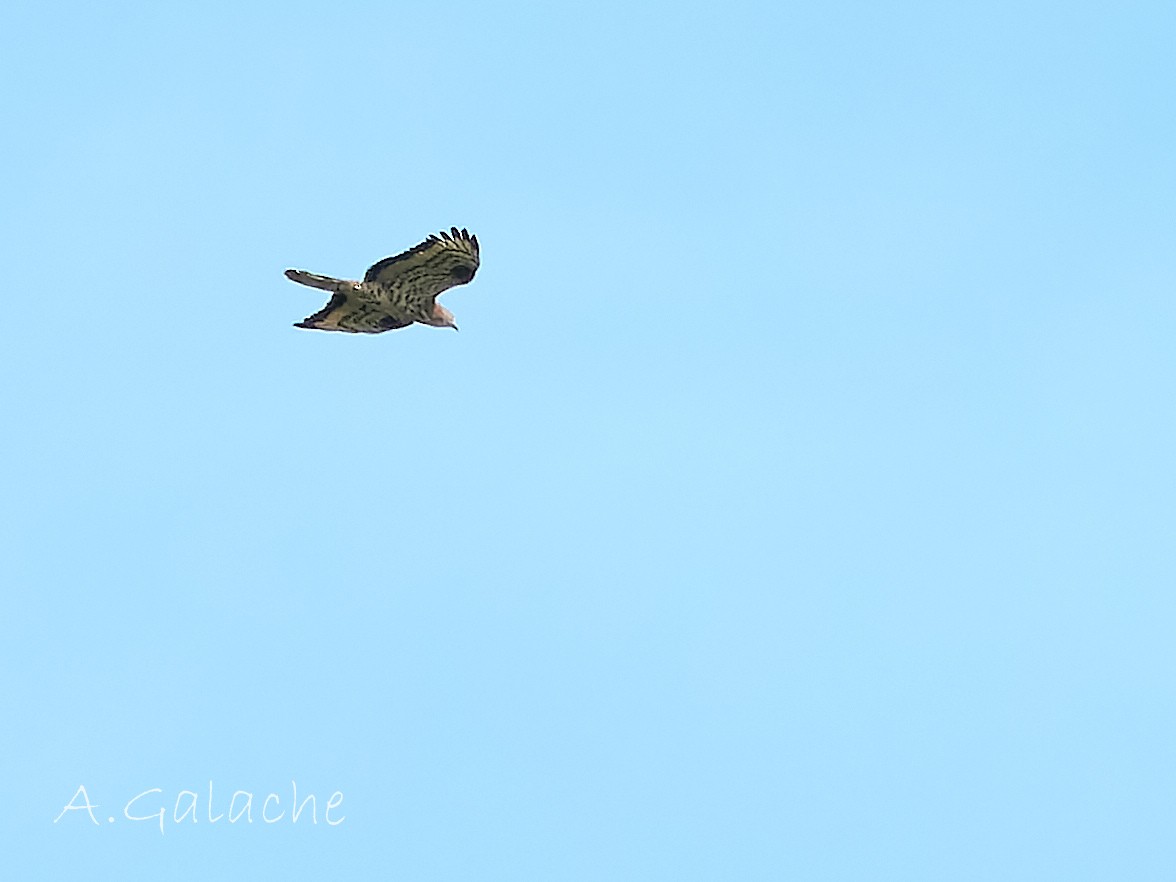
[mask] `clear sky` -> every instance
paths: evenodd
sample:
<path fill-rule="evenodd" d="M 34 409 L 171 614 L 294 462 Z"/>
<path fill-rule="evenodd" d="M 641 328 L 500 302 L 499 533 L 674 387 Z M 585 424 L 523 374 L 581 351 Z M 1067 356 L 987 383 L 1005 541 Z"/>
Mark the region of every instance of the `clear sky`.
<path fill-rule="evenodd" d="M 1170 3 L 595 3 L 5 3 L 0 10 L 0 252 L 3 256 L 0 686 L 0 875 L 10 879 L 803 880 L 1170 879 L 1176 877 L 1176 422 L 1176 8 Z M 289 266 L 345 277 L 455 224 L 482 241 L 479 277 L 444 296 L 462 332 L 420 327 L 365 337 L 293 329 L 325 301 L 282 277 Z M 292 822 L 292 789 L 316 799 Z"/>

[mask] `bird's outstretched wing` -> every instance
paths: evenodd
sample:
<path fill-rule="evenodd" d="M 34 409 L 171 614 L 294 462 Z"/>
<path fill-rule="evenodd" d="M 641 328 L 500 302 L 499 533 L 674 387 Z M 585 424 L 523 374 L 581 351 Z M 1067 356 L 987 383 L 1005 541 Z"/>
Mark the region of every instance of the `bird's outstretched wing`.
<path fill-rule="evenodd" d="M 300 328 L 357 333 L 378 333 L 403 327 L 412 324 L 412 319 L 391 314 L 372 303 L 349 297 L 345 293 L 335 292 L 324 308 L 294 325 Z"/>
<path fill-rule="evenodd" d="M 392 286 L 406 286 L 418 289 L 432 298 L 451 287 L 469 282 L 474 276 L 480 264 L 479 244 L 476 237 L 469 234 L 467 230 L 454 227 L 449 233 L 443 232 L 439 236 L 433 235 L 418 245 L 398 255 L 379 261 L 367 270 L 363 281 Z"/>

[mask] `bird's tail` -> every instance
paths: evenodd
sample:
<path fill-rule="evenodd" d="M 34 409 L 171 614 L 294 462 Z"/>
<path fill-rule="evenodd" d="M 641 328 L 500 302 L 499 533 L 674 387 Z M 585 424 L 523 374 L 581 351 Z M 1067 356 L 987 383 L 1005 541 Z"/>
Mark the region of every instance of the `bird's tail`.
<path fill-rule="evenodd" d="M 334 292 L 338 290 L 347 283 L 343 280 L 316 274 L 300 270 L 289 269 L 285 271 L 286 277 L 295 282 L 304 285 Z"/>

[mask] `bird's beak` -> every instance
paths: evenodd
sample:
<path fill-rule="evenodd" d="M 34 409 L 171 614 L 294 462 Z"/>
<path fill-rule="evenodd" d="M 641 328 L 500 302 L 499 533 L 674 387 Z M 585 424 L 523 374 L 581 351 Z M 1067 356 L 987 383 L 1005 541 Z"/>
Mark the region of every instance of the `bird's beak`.
<path fill-rule="evenodd" d="M 449 325 L 454 331 L 459 331 L 459 327 L 455 324 L 451 324 Z"/>

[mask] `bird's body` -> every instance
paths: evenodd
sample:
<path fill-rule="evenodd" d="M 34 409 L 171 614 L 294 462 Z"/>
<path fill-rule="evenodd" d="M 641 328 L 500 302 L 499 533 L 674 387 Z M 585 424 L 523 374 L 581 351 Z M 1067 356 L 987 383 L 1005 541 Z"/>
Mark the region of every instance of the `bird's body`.
<path fill-rule="evenodd" d="M 456 328 L 453 315 L 436 301 L 437 296 L 452 286 L 469 283 L 481 263 L 478 240 L 464 229 L 453 228 L 450 233 L 443 232 L 400 254 L 380 261 L 369 268 L 362 281 L 344 280 L 293 269 L 286 271 L 286 276 L 293 281 L 332 292 L 331 299 L 323 309 L 295 325 L 302 328 L 359 333 L 379 333 L 417 323 L 435 326 Z"/>

